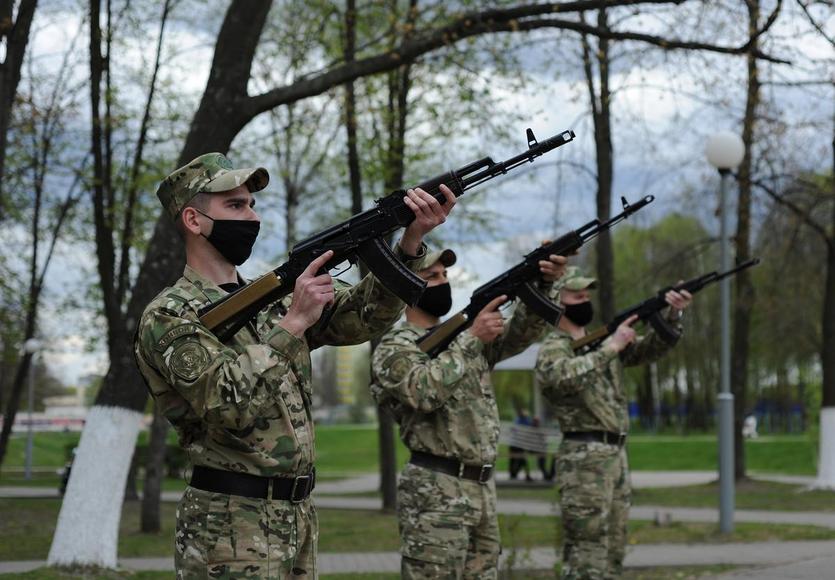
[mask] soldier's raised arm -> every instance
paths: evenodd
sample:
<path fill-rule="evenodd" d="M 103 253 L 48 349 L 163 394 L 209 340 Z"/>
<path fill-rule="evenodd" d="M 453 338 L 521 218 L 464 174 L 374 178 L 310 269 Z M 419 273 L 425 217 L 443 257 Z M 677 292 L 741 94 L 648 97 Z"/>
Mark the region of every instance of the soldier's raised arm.
<path fill-rule="evenodd" d="M 307 336 L 311 349 L 324 344 L 340 345 L 361 343 L 380 335 L 395 323 L 402 313 L 405 305 L 395 294 L 386 288 L 370 273 L 355 287 L 338 289 L 333 306 L 333 316 L 324 317 L 321 323 L 311 328 Z M 407 190 L 404 200 L 415 214 L 415 218 L 405 230 L 395 250 L 397 257 L 413 271 L 417 271 L 426 253 L 423 237 L 444 222 L 456 203 L 455 194 L 447 187 L 441 184 L 440 189 L 445 197 L 445 203 L 441 203 L 431 195 L 419 188 Z"/>
<path fill-rule="evenodd" d="M 443 353 L 433 359 L 419 349 L 415 341 L 419 334 L 411 329 L 406 328 L 393 331 L 384 336 L 374 353 L 372 364 L 376 384 L 380 390 L 407 407 L 426 413 L 431 412 L 441 407 L 454 392 L 458 384 L 467 372 L 472 372 L 472 361 L 484 360 L 479 356 L 484 346 L 480 340 L 468 332 L 462 333 Z"/>

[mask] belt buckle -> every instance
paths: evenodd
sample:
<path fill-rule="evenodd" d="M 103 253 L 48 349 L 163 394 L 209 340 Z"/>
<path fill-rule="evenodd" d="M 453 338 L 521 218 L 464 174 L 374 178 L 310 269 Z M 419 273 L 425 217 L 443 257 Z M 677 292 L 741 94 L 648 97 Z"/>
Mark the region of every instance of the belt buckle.
<path fill-rule="evenodd" d="M 628 434 L 624 433 L 620 433 L 618 437 L 617 444 L 619 447 L 623 447 L 625 444 L 626 439 Z"/>
<path fill-rule="evenodd" d="M 466 466 L 465 466 L 464 462 L 459 462 L 458 475 L 456 476 L 460 479 L 463 478 L 464 473 L 465 469 Z"/>
<path fill-rule="evenodd" d="M 312 480 L 312 475 L 295 476 L 290 496 L 290 502 L 296 504 L 303 502 L 309 495 L 309 492 Z M 304 481 L 304 485 L 302 489 L 302 496 L 297 498 L 297 491 L 299 488 L 300 481 Z"/>
<path fill-rule="evenodd" d="M 494 466 L 493 464 L 485 464 L 481 467 L 478 479 L 478 483 L 482 485 L 486 485 L 489 481 L 492 475 L 492 471 Z"/>

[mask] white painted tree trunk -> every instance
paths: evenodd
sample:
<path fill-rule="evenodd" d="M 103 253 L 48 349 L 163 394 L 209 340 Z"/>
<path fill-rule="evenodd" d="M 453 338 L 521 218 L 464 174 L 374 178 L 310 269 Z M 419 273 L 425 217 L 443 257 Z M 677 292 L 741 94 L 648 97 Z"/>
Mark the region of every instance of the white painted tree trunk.
<path fill-rule="evenodd" d="M 819 450 L 818 473 L 817 478 L 812 487 L 818 489 L 835 489 L 835 407 L 822 407 L 820 415 Z"/>
<path fill-rule="evenodd" d="M 71 475 L 62 505 L 48 558 L 48 564 L 54 566 L 80 565 L 116 568 L 119 525 L 129 467 L 141 424 L 142 413 L 118 407 L 93 406 L 89 411 L 72 468 Z"/>

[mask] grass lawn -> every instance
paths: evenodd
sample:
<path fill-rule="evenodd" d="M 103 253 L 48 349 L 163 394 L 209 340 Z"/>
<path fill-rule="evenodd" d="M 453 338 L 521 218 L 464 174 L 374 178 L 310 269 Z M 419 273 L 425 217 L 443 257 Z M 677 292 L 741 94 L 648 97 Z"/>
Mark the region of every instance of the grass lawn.
<path fill-rule="evenodd" d="M 750 480 L 736 484 L 735 504 L 737 509 L 804 511 L 835 511 L 835 492 L 822 490 L 808 491 L 802 486 L 772 482 Z M 719 507 L 719 492 L 718 483 L 679 487 L 633 490 L 633 504 L 638 505 L 651 505 L 693 507 Z"/>
<path fill-rule="evenodd" d="M 641 435 L 629 438 L 628 446 L 630 467 L 634 470 L 716 470 L 718 465 L 718 446 L 716 436 L 661 436 Z M 763 437 L 745 442 L 746 468 L 756 472 L 801 475 L 814 475 L 816 471 L 815 448 L 806 435 L 787 436 Z"/>
<path fill-rule="evenodd" d="M 631 468 L 635 470 L 714 470 L 717 465 L 717 438 L 712 435 L 674 436 L 636 435 L 630 438 L 628 445 Z M 377 427 L 362 425 L 336 425 L 317 427 L 317 469 L 323 478 L 343 477 L 376 471 L 378 467 Z M 767 437 L 746 441 L 747 468 L 753 471 L 801 475 L 815 474 L 814 446 L 806 435 Z M 33 465 L 50 473 L 64 465 L 66 445 L 77 444 L 80 433 L 35 433 Z M 16 435 L 11 440 L 0 484 L 5 484 L 8 477 L 21 473 L 24 462 L 25 435 Z M 398 439 L 397 446 L 398 462 L 401 467 L 407 459 L 408 452 Z M 501 448 L 497 469 L 507 470 L 507 448 Z M 141 433 L 139 443 L 144 443 L 148 433 Z"/>
<path fill-rule="evenodd" d="M 60 504 L 60 500 L 38 499 L 2 499 L 0 503 L 0 511 L 4 516 L 0 521 L 0 561 L 42 559 L 47 556 Z M 677 523 L 664 527 L 657 527 L 649 522 L 630 522 L 630 544 L 668 542 L 697 542 L 835 539 L 835 530 L 811 526 L 755 524 L 737 524 L 735 533 L 729 537 L 719 537 L 715 524 L 695 523 Z M 320 509 L 320 552 L 397 551 L 399 542 L 395 516 L 377 511 Z M 175 504 L 163 504 L 163 532 L 153 535 L 139 533 L 139 502 L 129 502 L 123 512 L 118 554 L 122 557 L 167 556 L 172 554 Z M 556 518 L 541 516 L 502 516 L 500 522 L 505 550 L 557 545 L 560 540 Z"/>

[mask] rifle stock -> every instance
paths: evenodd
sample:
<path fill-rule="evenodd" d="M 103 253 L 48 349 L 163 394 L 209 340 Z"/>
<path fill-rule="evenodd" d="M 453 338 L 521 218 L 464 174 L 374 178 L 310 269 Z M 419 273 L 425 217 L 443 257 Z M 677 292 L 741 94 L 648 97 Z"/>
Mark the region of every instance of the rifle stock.
<path fill-rule="evenodd" d="M 602 340 L 609 336 L 610 332 L 606 326 L 603 326 L 581 338 L 572 342 L 572 347 L 575 351 L 583 348 L 583 347 L 596 341 Z"/>
<path fill-rule="evenodd" d="M 463 329 L 468 324 L 469 318 L 465 310 L 456 314 L 418 339 L 417 344 L 421 351 L 428 353 L 446 348 L 449 344 Z"/>
<path fill-rule="evenodd" d="M 251 317 L 247 314 L 254 309 L 253 316 L 265 306 L 272 301 L 272 296 L 284 286 L 281 278 L 277 276 L 275 272 L 271 271 L 261 276 L 234 293 L 228 295 L 214 304 L 212 309 L 199 316 L 200 322 L 216 335 L 222 334 L 223 326 L 231 321 L 236 321 L 240 318 L 245 317 L 244 324 Z"/>

